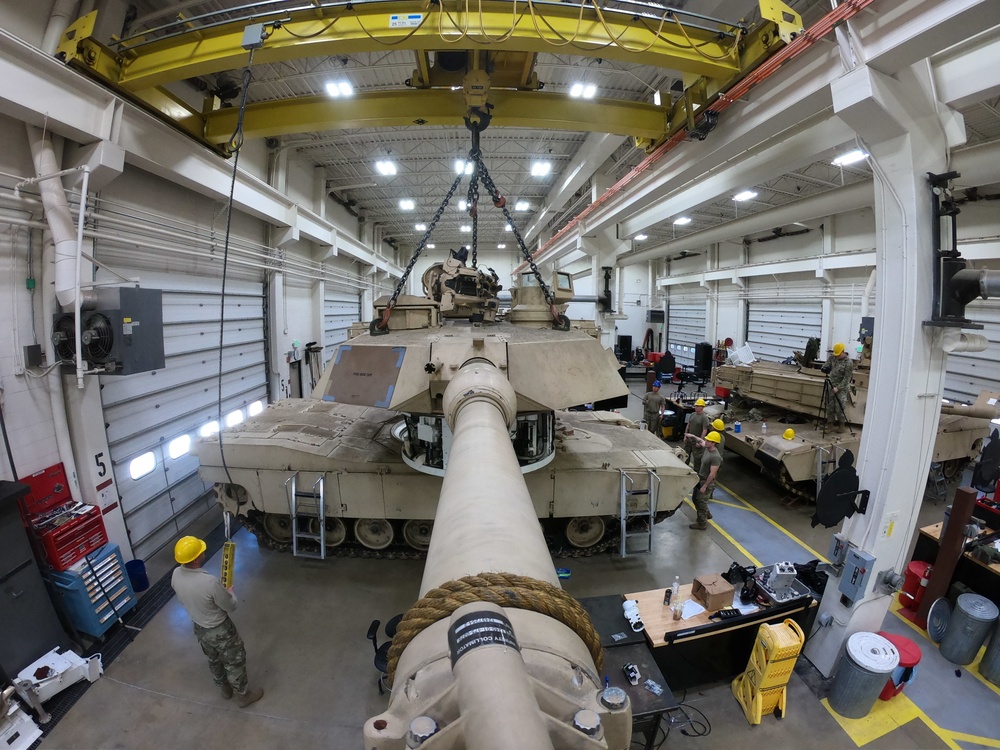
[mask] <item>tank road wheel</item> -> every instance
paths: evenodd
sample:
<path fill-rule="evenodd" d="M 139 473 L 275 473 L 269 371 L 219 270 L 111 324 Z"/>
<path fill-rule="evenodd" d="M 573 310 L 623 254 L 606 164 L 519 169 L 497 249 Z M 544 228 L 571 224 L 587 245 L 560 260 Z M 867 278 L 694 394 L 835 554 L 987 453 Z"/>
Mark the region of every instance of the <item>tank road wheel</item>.
<path fill-rule="evenodd" d="M 425 551 L 429 549 L 433 524 L 433 520 L 410 519 L 405 522 L 402 529 L 403 538 L 407 545 L 419 551 Z"/>
<path fill-rule="evenodd" d="M 362 518 L 355 521 L 354 528 L 354 533 L 358 542 L 369 549 L 380 550 L 386 548 L 392 543 L 394 536 L 394 529 L 387 519 Z"/>
<path fill-rule="evenodd" d="M 292 542 L 292 528 L 291 519 L 288 515 L 269 513 L 264 513 L 264 528 L 267 534 L 271 539 L 280 544 L 286 544 Z"/>
<path fill-rule="evenodd" d="M 327 547 L 336 547 L 341 545 L 345 541 L 347 533 L 346 526 L 340 518 L 334 517 L 327 517 L 325 524 L 325 541 Z M 319 523 L 317 518 L 310 518 L 308 524 L 308 532 L 312 534 L 319 534 Z"/>
<path fill-rule="evenodd" d="M 600 541 L 605 532 L 605 523 L 603 518 L 596 516 L 571 517 L 566 526 L 565 533 L 567 540 L 571 546 L 583 549 L 591 547 Z"/>
<path fill-rule="evenodd" d="M 966 459 L 953 459 L 942 462 L 941 473 L 947 481 L 951 481 L 961 474 L 968 462 Z"/>

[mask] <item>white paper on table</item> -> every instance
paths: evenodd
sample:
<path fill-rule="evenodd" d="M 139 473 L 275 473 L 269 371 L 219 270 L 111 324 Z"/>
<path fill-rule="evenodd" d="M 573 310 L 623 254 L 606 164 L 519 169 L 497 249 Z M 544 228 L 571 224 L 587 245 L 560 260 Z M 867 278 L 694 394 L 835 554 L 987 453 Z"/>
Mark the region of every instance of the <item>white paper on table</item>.
<path fill-rule="evenodd" d="M 739 610 L 741 614 L 745 615 L 756 611 L 760 608 L 752 601 L 747 604 L 741 602 L 739 590 L 734 593 L 733 607 Z"/>
<path fill-rule="evenodd" d="M 706 611 L 704 607 L 692 599 L 688 599 L 683 603 L 682 619 L 687 619 L 698 615 Z"/>

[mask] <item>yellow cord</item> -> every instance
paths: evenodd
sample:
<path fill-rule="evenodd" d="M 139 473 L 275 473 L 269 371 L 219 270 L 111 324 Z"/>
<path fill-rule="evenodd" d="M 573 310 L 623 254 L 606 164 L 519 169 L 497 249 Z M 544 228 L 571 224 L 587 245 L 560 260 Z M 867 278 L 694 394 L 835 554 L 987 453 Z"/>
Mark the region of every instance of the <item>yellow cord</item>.
<path fill-rule="evenodd" d="M 469 0 L 465 0 L 465 28 L 457 38 L 449 39 L 445 37 L 443 27 L 444 16 L 447 15 L 448 19 L 457 30 L 458 25 L 453 18 L 450 12 L 445 8 L 443 2 L 438 5 L 438 16 L 439 20 L 438 27 L 438 34 L 442 41 L 448 44 L 454 44 L 461 41 L 467 37 L 469 33 Z"/>

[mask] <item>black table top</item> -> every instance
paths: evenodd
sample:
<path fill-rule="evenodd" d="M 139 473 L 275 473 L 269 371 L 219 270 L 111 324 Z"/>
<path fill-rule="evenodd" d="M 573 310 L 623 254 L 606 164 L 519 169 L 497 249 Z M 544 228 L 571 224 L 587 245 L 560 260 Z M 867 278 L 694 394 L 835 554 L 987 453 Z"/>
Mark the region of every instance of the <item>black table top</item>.
<path fill-rule="evenodd" d="M 605 648 L 641 643 L 645 643 L 645 637 L 644 632 L 634 632 L 629 622 L 624 617 L 622 606 L 625 598 L 618 594 L 582 598 L 578 600 L 590 616 L 594 626 L 601 638 L 601 644 Z"/>
<path fill-rule="evenodd" d="M 647 645 L 643 642 L 606 648 L 604 654 L 604 671 L 610 686 L 623 688 L 628 695 L 632 705 L 632 714 L 634 719 L 658 715 L 675 708 L 679 705 Z M 635 664 L 640 672 L 639 685 L 632 686 L 623 673 L 623 666 L 628 663 Z M 657 695 L 646 687 L 647 680 L 652 680 L 662 689 L 662 693 Z"/>

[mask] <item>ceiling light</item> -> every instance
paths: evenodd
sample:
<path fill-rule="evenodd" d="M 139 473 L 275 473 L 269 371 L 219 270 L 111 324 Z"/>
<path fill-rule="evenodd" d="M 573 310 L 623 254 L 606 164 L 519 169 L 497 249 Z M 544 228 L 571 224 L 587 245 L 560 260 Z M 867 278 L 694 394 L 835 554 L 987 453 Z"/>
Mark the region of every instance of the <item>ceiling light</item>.
<path fill-rule="evenodd" d="M 757 193 L 751 190 L 745 190 L 733 196 L 732 200 L 740 202 L 746 201 L 751 199 L 757 197 Z"/>
<path fill-rule="evenodd" d="M 550 162 L 542 161 L 537 161 L 532 163 L 530 172 L 532 177 L 544 177 L 550 174 L 552 166 Z"/>
<path fill-rule="evenodd" d="M 515 211 L 527 211 L 530 207 L 528 201 L 517 201 L 515 205 Z"/>
<path fill-rule="evenodd" d="M 674 225 L 681 225 L 681 226 L 690 224 L 693 220 L 689 217 L 684 216 L 676 218 L 673 222 Z"/>
<path fill-rule="evenodd" d="M 661 95 L 659 90 L 655 90 L 653 96 L 653 103 L 656 107 L 661 105 Z"/>
<path fill-rule="evenodd" d="M 514 230 L 510 224 L 506 224 L 505 227 L 505 231 L 507 231 L 509 232 Z"/>
<path fill-rule="evenodd" d="M 831 163 L 834 166 L 842 167 L 859 162 L 867 158 L 870 154 L 858 149 L 856 149 L 834 159 Z"/>
<path fill-rule="evenodd" d="M 501 249 L 501 250 L 506 248 L 506 244 L 504 243 L 500 243 L 497 245 L 497 249 Z"/>
<path fill-rule="evenodd" d="M 427 228 L 426 224 L 420 223 L 414 225 L 415 230 L 420 231 L 425 231 Z"/>
<path fill-rule="evenodd" d="M 454 167 L 455 173 L 459 175 L 463 174 L 468 175 L 472 174 L 474 166 L 472 162 L 460 160 L 456 160 L 454 163 Z"/>
<path fill-rule="evenodd" d="M 585 99 L 591 99 L 595 97 L 596 91 L 596 86 L 592 84 L 589 84 L 583 87 L 582 97 Z"/>
<path fill-rule="evenodd" d="M 466 210 L 468 205 L 466 199 L 462 199 L 458 202 L 457 206 L 459 210 L 464 211 Z"/>
<path fill-rule="evenodd" d="M 584 87 L 583 84 L 577 83 L 573 84 L 570 90 L 570 96 L 574 98 L 578 98 L 582 96 L 583 91 Z"/>
<path fill-rule="evenodd" d="M 460 232 L 466 233 L 471 232 L 471 226 L 469 225 L 461 225 L 460 228 Z"/>
<path fill-rule="evenodd" d="M 341 96 L 348 97 L 352 95 L 354 91 L 350 83 L 343 81 L 337 82 L 329 82 L 325 84 L 326 91 L 328 95 L 335 98 Z"/>
<path fill-rule="evenodd" d="M 401 199 L 399 202 L 399 209 L 406 211 L 414 210 L 415 206 L 415 201 L 411 199 Z"/>
<path fill-rule="evenodd" d="M 375 166 L 378 173 L 384 176 L 393 176 L 397 174 L 397 167 L 392 161 L 384 160 L 380 160 L 375 163 Z"/>
<path fill-rule="evenodd" d="M 436 247 L 437 246 L 433 243 L 430 243 L 426 245 L 427 250 L 428 249 L 435 249 Z"/>
<path fill-rule="evenodd" d="M 636 234 L 634 238 L 635 241 L 643 241 L 647 239 L 648 239 L 648 235 L 644 234 Z"/>

